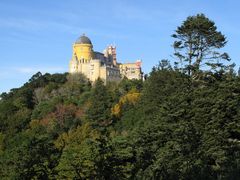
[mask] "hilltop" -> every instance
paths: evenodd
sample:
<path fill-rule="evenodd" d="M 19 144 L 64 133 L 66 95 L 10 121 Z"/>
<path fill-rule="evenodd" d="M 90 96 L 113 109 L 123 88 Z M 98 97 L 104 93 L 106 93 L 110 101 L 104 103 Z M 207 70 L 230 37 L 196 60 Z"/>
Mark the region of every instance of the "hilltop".
<path fill-rule="evenodd" d="M 35 74 L 22 88 L 14 89 L 9 93 L 1 95 L 0 108 L 0 148 L 1 177 L 50 178 L 107 178 L 111 175 L 111 178 L 153 177 L 174 179 L 180 177 L 193 179 L 207 177 L 214 179 L 220 176 L 232 179 L 239 176 L 238 171 L 240 132 L 239 128 L 240 98 L 240 80 L 237 76 L 226 74 L 221 75 L 217 74 L 215 79 L 207 79 L 202 82 L 192 82 L 189 91 L 189 77 L 175 70 L 154 68 L 145 82 L 138 80 L 123 80 L 118 84 L 108 84 L 106 87 L 100 79 L 93 85 L 82 75 L 54 74 Z"/>

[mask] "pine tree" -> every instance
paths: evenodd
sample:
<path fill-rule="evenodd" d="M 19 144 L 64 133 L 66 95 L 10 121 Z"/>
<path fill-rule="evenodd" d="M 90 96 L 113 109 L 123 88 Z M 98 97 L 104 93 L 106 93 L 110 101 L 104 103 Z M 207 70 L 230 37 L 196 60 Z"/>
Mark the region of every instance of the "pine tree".
<path fill-rule="evenodd" d="M 225 65 L 220 60 L 230 60 L 230 59 L 227 53 L 220 53 L 218 50 L 225 46 L 227 42 L 226 38 L 221 32 L 217 30 L 215 23 L 209 19 L 203 14 L 198 14 L 195 16 L 190 16 L 184 21 L 182 25 L 177 28 L 176 33 L 171 36 L 176 39 L 174 42 L 173 46 L 175 50 L 175 55 L 179 61 L 180 69 L 185 72 L 189 75 L 192 75 L 199 71 L 201 68 L 208 69 L 209 67 L 213 70 L 218 70 L 222 69 Z"/>

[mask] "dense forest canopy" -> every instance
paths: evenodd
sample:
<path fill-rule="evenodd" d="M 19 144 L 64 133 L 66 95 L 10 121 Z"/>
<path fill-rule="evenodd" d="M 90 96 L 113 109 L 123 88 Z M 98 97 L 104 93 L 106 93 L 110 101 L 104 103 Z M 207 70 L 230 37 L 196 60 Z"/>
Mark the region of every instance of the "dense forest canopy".
<path fill-rule="evenodd" d="M 166 58 L 152 69 L 145 81 L 124 79 L 119 83 L 109 83 L 105 85 L 99 78 L 93 85 L 82 74 L 45 74 L 37 73 L 26 83 L 22 87 L 13 89 L 8 93 L 2 93 L 0 103 L 0 179 L 169 179 L 238 179 L 240 175 L 240 77 L 233 72 L 233 65 L 220 62 L 220 60 L 230 60 L 227 54 L 218 52 L 226 43 L 226 37 L 216 29 L 215 23 L 201 14 L 187 18 L 172 37 L 179 40 L 174 42 L 175 54 L 178 58 L 173 68 Z M 211 68 L 206 69 L 202 68 L 201 64 L 205 64 Z"/>

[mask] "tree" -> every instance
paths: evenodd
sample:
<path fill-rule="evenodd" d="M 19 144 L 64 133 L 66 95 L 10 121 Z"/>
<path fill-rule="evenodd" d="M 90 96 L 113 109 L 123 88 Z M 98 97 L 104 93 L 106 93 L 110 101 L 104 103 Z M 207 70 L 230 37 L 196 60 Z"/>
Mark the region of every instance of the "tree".
<path fill-rule="evenodd" d="M 68 178 L 75 179 L 93 179 L 93 177 L 96 177 L 97 172 L 97 168 L 96 166 L 98 158 L 100 155 L 98 149 L 97 139 L 99 138 L 99 134 L 97 130 L 92 129 L 90 125 L 87 123 L 82 126 L 77 127 L 77 128 L 72 130 L 67 133 L 63 133 L 55 142 L 56 147 L 60 149 L 62 153 L 58 166 L 56 168 L 58 175 L 60 179 L 64 179 Z"/>
<path fill-rule="evenodd" d="M 8 138 L 7 141 L 8 141 L 6 145 L 9 146 L 4 151 L 4 152 L 0 158 L 0 170 L 0 175 L 1 179 L 47 179 L 51 176 L 53 167 L 55 167 L 56 159 L 58 157 L 58 153 L 49 137 L 46 135 L 36 131 L 28 129 L 29 130 L 19 133 L 12 138 Z"/>
<path fill-rule="evenodd" d="M 173 46 L 175 50 L 175 55 L 179 60 L 181 70 L 188 73 L 188 75 L 194 75 L 199 72 L 200 68 L 205 68 L 203 69 L 207 71 L 210 66 L 210 70 L 218 70 L 222 69 L 225 65 L 220 60 L 230 60 L 230 59 L 227 53 L 221 53 L 217 51 L 226 45 L 227 41 L 225 36 L 221 32 L 217 30 L 215 23 L 209 19 L 203 14 L 198 14 L 195 16 L 190 16 L 184 21 L 182 25 L 177 28 L 176 33 L 171 36 L 176 39 L 174 42 Z"/>
<path fill-rule="evenodd" d="M 121 97 L 120 98 L 118 103 L 114 105 L 114 106 L 111 111 L 112 111 L 112 115 L 113 115 L 119 118 L 120 117 L 121 117 L 123 109 L 124 110 L 127 111 L 125 110 L 132 108 L 130 107 L 136 105 L 136 103 L 137 103 L 139 99 L 141 94 L 136 90 L 134 89 L 125 95 Z"/>
<path fill-rule="evenodd" d="M 40 72 L 38 72 L 32 76 L 29 80 L 29 82 L 31 82 L 35 81 L 41 77 L 42 77 L 42 73 Z"/>
<path fill-rule="evenodd" d="M 106 87 L 100 79 L 98 79 L 95 83 L 95 84 L 92 90 L 92 94 L 90 100 L 90 104 L 89 108 L 87 112 L 87 116 L 92 122 L 93 120 L 93 124 L 99 126 L 103 126 L 109 124 L 111 116 L 111 106 L 112 108 L 111 98 L 108 91 Z"/>
<path fill-rule="evenodd" d="M 162 59 L 159 63 L 157 67 L 154 67 L 161 70 L 172 70 L 172 68 L 169 60 L 165 59 Z"/>

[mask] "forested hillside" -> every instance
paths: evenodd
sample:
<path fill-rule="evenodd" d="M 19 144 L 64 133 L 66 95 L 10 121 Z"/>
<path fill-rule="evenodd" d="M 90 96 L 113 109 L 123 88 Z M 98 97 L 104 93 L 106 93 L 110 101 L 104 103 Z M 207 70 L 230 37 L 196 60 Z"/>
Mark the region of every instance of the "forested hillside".
<path fill-rule="evenodd" d="M 214 52 L 212 57 L 209 52 L 224 46 L 226 41 L 222 33 L 216 34 L 215 24 L 203 15 L 191 16 L 179 27 L 173 37 L 177 39 L 174 43 L 175 54 L 179 59 L 172 68 L 168 60 L 162 60 L 151 71 L 145 81 L 124 79 L 119 83 L 109 83 L 105 85 L 100 79 L 92 84 L 81 74 L 45 74 L 37 73 L 24 85 L 7 93 L 1 94 L 0 107 L 0 179 L 165 179 L 169 180 L 182 179 L 239 179 L 240 175 L 240 78 L 234 72 L 231 65 L 220 63 L 220 59 L 229 60 L 227 54 Z M 206 28 L 212 32 L 203 30 L 198 32 L 196 29 Z M 192 53 L 183 53 L 187 48 Z M 185 42 L 187 37 L 194 38 Z M 203 62 L 208 68 L 202 68 Z M 199 26 L 203 22 L 206 26 Z"/>

